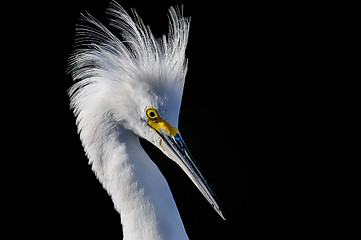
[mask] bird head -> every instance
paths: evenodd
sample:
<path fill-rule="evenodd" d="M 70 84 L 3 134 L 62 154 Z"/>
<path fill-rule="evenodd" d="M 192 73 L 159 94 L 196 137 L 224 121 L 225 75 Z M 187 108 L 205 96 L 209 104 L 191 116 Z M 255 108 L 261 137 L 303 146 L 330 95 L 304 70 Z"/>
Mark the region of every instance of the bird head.
<path fill-rule="evenodd" d="M 194 160 L 182 138 L 178 128 L 178 120 L 185 77 L 187 70 L 187 61 L 185 57 L 185 49 L 187 44 L 189 29 L 189 20 L 181 15 L 180 10 L 176 8 L 170 8 L 169 17 L 170 21 L 169 34 L 158 39 L 153 36 L 149 28 L 145 26 L 139 16 L 135 13 L 134 20 L 118 5 L 114 5 L 109 10 L 111 25 L 118 29 L 124 41 L 121 41 L 99 22 L 89 15 L 82 17 L 89 25 L 78 25 L 78 43 L 83 47 L 76 50 L 70 59 L 70 70 L 74 80 L 79 80 L 70 90 L 71 102 L 77 117 L 79 129 L 87 123 L 82 123 L 82 114 L 93 114 L 95 119 L 107 116 L 108 120 L 117 124 L 152 143 L 171 159 L 177 163 L 194 183 L 208 201 L 222 218 L 224 217 L 214 193 L 196 165 Z"/>

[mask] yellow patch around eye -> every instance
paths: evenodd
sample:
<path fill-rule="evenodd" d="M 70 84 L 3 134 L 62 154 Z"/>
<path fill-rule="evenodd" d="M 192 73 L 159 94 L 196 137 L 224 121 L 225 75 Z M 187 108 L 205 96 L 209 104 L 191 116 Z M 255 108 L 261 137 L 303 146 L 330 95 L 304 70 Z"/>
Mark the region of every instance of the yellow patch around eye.
<path fill-rule="evenodd" d="M 172 126 L 157 113 L 156 109 L 152 108 L 153 107 L 148 107 L 145 111 L 146 117 L 147 115 L 148 120 L 147 124 L 159 133 L 161 133 L 160 129 L 161 129 L 170 135 L 173 136 L 177 133 L 178 133 L 178 129 Z"/>

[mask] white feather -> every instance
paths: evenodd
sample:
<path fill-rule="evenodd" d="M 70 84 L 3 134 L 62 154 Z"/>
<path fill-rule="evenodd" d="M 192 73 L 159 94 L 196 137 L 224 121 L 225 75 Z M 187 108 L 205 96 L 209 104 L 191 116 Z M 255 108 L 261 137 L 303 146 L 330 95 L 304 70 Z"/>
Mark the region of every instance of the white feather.
<path fill-rule="evenodd" d="M 93 170 L 100 181 L 111 196 L 116 209 L 121 215 L 124 239 L 188 239 L 167 183 L 155 164 L 148 157 L 140 146 L 138 136 L 142 137 L 159 147 L 159 138 L 155 132 L 146 125 L 144 109 L 149 106 L 155 107 L 165 120 L 174 126 L 178 126 L 178 118 L 187 66 L 185 55 L 189 29 L 189 21 L 181 16 L 179 9 L 173 8 L 169 9 L 170 23 L 169 34 L 157 40 L 134 11 L 134 20 L 116 2 L 112 2 L 108 11 L 111 25 L 119 31 L 120 39 L 110 32 L 105 26 L 89 15 L 82 15 L 81 20 L 86 23 L 77 27 L 76 49 L 69 60 L 69 71 L 76 82 L 69 90 L 80 138 Z"/>
<path fill-rule="evenodd" d="M 82 15 L 82 20 L 92 25 L 79 25 L 77 31 L 77 48 L 69 60 L 69 68 L 74 80 L 81 80 L 70 89 L 70 95 L 77 95 L 77 91 L 88 91 L 82 86 L 91 85 L 98 89 L 97 84 L 108 86 L 112 88 L 105 90 L 114 90 L 113 94 L 131 95 L 123 98 L 138 100 L 146 95 L 154 95 L 158 97 L 158 110 L 172 125 L 177 126 L 179 112 L 185 76 L 187 71 L 187 62 L 185 58 L 185 52 L 189 30 L 189 23 L 188 19 L 181 17 L 179 9 L 171 7 L 169 11 L 170 20 L 169 35 L 158 39 L 153 36 L 149 28 L 144 25 L 142 21 L 134 11 L 135 21 L 126 13 L 122 7 L 115 2 L 111 2 L 111 6 L 108 11 L 110 18 L 111 25 L 118 29 L 122 39 L 121 41 L 104 26 L 90 15 Z M 132 95 L 135 86 L 138 94 Z M 148 94 L 142 94 L 141 90 Z"/>

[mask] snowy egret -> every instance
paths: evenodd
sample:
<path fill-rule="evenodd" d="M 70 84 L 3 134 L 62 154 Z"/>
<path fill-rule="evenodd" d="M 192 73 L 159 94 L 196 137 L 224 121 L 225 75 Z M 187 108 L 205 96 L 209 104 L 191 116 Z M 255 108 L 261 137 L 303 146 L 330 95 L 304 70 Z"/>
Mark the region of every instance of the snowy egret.
<path fill-rule="evenodd" d="M 139 137 L 147 140 L 156 146 L 181 167 L 220 216 L 225 218 L 213 191 L 198 169 L 177 128 L 182 95 L 187 66 L 185 54 L 189 30 L 189 19 L 183 17 L 181 10 L 172 6 L 169 10 L 169 34 L 157 40 L 134 11 L 133 18 L 117 3 L 112 1 L 107 12 L 110 18 L 110 25 L 118 30 L 122 40 L 118 38 L 103 25 L 89 14 L 80 15 L 84 24 L 77 25 L 77 34 L 75 51 L 69 59 L 69 71 L 76 83 L 69 89 L 70 103 L 76 117 L 76 123 L 84 149 L 94 172 L 111 197 L 115 208 L 121 215 L 124 239 L 188 239 L 178 211 L 167 182 L 157 167 L 140 146 Z"/>

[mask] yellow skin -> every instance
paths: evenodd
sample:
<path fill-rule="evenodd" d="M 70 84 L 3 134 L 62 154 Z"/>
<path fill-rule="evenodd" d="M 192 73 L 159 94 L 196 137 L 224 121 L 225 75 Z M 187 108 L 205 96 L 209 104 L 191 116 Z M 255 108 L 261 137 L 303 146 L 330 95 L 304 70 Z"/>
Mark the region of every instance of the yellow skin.
<path fill-rule="evenodd" d="M 160 128 L 171 136 L 173 136 L 178 133 L 178 128 L 175 128 L 165 120 L 157 113 L 156 109 L 152 108 L 153 107 L 148 107 L 147 109 L 146 107 L 145 113 L 148 119 L 148 120 L 147 124 L 160 134 Z"/>

